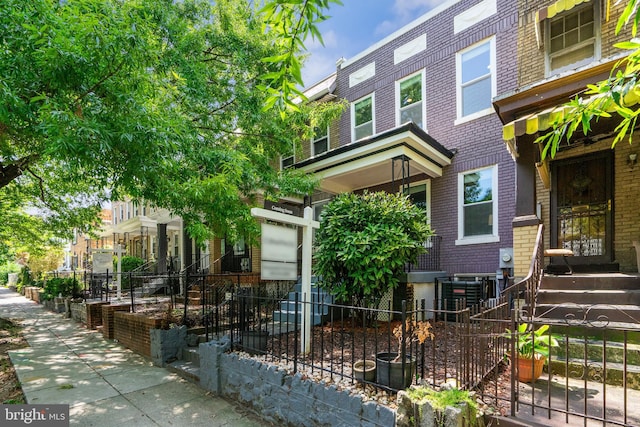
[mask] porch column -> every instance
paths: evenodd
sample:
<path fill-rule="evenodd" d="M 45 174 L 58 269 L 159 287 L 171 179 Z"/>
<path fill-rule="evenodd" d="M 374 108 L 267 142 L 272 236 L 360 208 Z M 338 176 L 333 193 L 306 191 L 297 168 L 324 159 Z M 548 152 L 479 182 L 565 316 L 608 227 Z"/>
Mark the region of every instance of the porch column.
<path fill-rule="evenodd" d="M 189 267 L 190 272 L 192 272 L 193 266 L 191 266 L 194 261 L 193 259 L 192 244 L 192 240 L 189 236 L 187 232 L 186 228 L 183 227 L 183 261 L 185 268 Z"/>
<path fill-rule="evenodd" d="M 167 272 L 167 252 L 168 248 L 167 241 L 167 224 L 157 224 L 158 247 L 158 251 L 157 268 L 159 274 L 163 274 Z"/>
<path fill-rule="evenodd" d="M 536 214 L 536 171 L 535 167 L 537 147 L 535 147 L 532 138 L 519 137 L 517 141 L 518 152 L 519 156 L 516 160 L 516 189 L 515 193 L 516 201 L 516 216 L 513 221 L 514 276 L 518 279 L 523 278 L 528 274 L 540 220 Z"/>

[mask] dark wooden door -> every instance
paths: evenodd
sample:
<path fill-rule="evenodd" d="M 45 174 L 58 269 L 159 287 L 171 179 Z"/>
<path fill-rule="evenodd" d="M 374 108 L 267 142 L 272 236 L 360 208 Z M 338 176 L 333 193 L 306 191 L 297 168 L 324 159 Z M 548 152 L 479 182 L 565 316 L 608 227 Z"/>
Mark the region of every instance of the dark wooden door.
<path fill-rule="evenodd" d="M 568 260 L 573 264 L 597 264 L 610 263 L 614 258 L 612 242 L 613 238 L 612 206 L 613 186 L 613 175 L 612 152 L 605 152 L 558 161 L 552 163 L 551 224 L 551 247 L 571 249 L 575 256 Z"/>

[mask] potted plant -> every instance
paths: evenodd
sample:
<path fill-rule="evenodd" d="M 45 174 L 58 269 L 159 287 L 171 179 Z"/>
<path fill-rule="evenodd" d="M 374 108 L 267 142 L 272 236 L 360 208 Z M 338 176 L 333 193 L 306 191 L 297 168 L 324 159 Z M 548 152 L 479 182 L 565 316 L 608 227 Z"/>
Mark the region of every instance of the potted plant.
<path fill-rule="evenodd" d="M 405 357 L 402 361 L 402 351 L 409 349 L 411 344 L 415 342 L 420 344 L 424 343 L 427 339 L 433 339 L 434 336 L 431 330 L 431 324 L 427 321 L 406 320 L 404 324 L 402 323 L 394 328 L 393 334 L 398 341 L 398 348 L 396 353 L 378 353 L 376 356 L 376 369 L 377 383 L 398 390 L 403 389 L 407 387 L 412 383 L 413 375 L 416 365 L 416 359 L 410 353 L 405 353 Z"/>
<path fill-rule="evenodd" d="M 517 333 L 513 333 L 507 328 L 508 337 L 516 340 L 516 360 L 518 371 L 518 380 L 522 382 L 531 382 L 537 380 L 542 373 L 543 368 L 549 355 L 550 348 L 559 346 L 557 338 L 552 335 L 547 333 L 550 325 L 543 325 L 536 329 L 530 328 L 528 323 L 523 323 L 518 326 Z"/>

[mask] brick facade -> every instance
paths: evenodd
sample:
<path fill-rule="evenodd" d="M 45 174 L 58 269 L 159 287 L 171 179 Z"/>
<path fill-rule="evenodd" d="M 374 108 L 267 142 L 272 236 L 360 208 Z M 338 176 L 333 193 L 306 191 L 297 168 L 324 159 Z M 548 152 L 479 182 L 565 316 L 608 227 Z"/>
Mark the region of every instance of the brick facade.
<path fill-rule="evenodd" d="M 475 0 L 449 1 L 442 5 L 428 18 L 422 18 L 418 24 L 406 27 L 403 33 L 387 38 L 372 48 L 338 66 L 335 95 L 351 103 L 374 92 L 375 114 L 374 133 L 378 134 L 396 127 L 396 82 L 421 70 L 425 73 L 425 89 L 426 120 L 424 128 L 433 138 L 449 150 L 456 152 L 451 165 L 444 168 L 442 177 L 431 179 L 431 225 L 437 234 L 442 236 L 441 267 L 450 274 L 463 273 L 495 273 L 499 266 L 499 249 L 512 247 L 512 221 L 515 211 L 514 185 L 515 165 L 502 143 L 502 123 L 496 114 L 490 114 L 471 120 L 457 122 L 457 97 L 456 54 L 474 44 L 495 37 L 496 59 L 495 69 L 498 93 L 513 91 L 517 86 L 516 48 L 518 21 L 516 2 L 505 0 L 496 0 L 497 12 L 455 34 L 454 18 L 482 2 Z M 459 214 L 458 177 L 460 173 L 494 165 L 498 167 L 498 193 L 494 198 L 498 204 L 498 242 L 478 244 L 457 244 Z M 348 107 L 331 130 L 331 148 L 351 144 L 351 111 Z M 426 49 L 394 65 L 394 51 L 398 48 L 426 34 Z M 370 63 L 375 63 L 375 76 L 350 87 L 350 76 Z M 389 183 L 370 189 L 396 192 Z M 327 199 L 327 194 L 314 194 L 313 200 Z M 414 177 L 413 183 L 426 179 L 425 175 Z M 309 155 L 308 143 L 304 153 Z"/>
<path fill-rule="evenodd" d="M 522 87 L 530 85 L 545 79 L 545 51 L 543 42 L 541 48 L 538 48 L 535 26 L 539 24 L 541 41 L 544 41 L 545 33 L 545 27 L 544 22 L 536 24 L 535 16 L 536 12 L 556 2 L 558 0 L 518 0 L 518 86 Z M 607 58 L 620 53 L 622 51 L 612 46 L 617 42 L 629 40 L 631 35 L 628 29 L 624 30 L 619 34 L 615 36 L 615 29 L 618 19 L 627 2 L 609 2 L 605 0 L 592 0 L 599 9 L 601 42 L 601 58 Z M 607 19 L 607 3 L 610 7 L 608 21 Z"/>
<path fill-rule="evenodd" d="M 600 34 L 600 55 L 593 64 L 557 73 L 545 73 L 545 51 L 544 42 L 546 25 L 544 20 L 536 24 L 535 14 L 557 1 L 550 0 L 529 1 L 519 0 L 518 4 L 517 85 L 521 92 L 536 89 L 536 97 L 530 97 L 530 105 L 522 103 L 511 112 L 518 118 L 559 104 L 576 95 L 568 93 L 554 101 L 550 100 L 545 101 L 545 96 L 552 94 L 565 84 L 585 80 L 584 74 L 576 75 L 578 71 L 587 70 L 598 64 L 603 64 L 618 57 L 623 51 L 614 47 L 615 43 L 630 39 L 630 25 L 615 35 L 615 27 L 626 2 L 617 3 L 604 0 L 593 0 L 577 7 L 594 6 L 600 18 L 597 30 Z M 627 164 L 628 154 L 637 153 L 637 148 L 622 141 L 612 150 L 613 162 L 613 196 L 611 200 L 611 207 L 613 226 L 613 253 L 610 261 L 619 264 L 620 271 L 627 272 L 637 271 L 636 255 L 633 240 L 640 240 L 640 222 L 638 216 L 640 201 L 636 196 L 640 186 L 635 176 L 639 172 Z M 608 124 L 603 118 L 598 141 L 572 141 L 571 148 L 560 151 L 550 162 L 552 171 L 555 162 L 592 154 L 611 151 L 612 138 L 602 138 L 603 134 L 612 133 L 616 123 Z M 553 214 L 551 210 L 553 188 L 545 188 L 536 173 L 535 193 L 541 219 L 545 226 L 544 240 L 546 249 L 551 247 L 553 240 L 551 235 Z M 531 247 L 536 239 L 528 230 L 514 229 L 514 257 L 516 265 L 516 277 L 525 275 L 524 266 L 528 266 L 531 256 L 529 249 L 519 251 L 520 240 L 529 237 Z M 525 135 L 517 138 L 517 146 L 533 145 L 536 135 Z M 536 25 L 539 25 L 540 48 L 536 37 Z M 596 77 L 589 77 L 594 84 Z M 531 191 L 522 188 L 517 191 Z M 515 91 L 513 97 L 519 95 Z"/>

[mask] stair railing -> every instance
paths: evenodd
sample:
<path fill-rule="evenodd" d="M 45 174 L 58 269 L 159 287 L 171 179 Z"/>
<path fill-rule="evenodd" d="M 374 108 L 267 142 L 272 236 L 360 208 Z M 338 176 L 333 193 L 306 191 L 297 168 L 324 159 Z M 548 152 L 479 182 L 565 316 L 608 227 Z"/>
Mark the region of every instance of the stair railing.
<path fill-rule="evenodd" d="M 538 228 L 536 240 L 533 250 L 529 270 L 527 276 L 518 282 L 508 287 L 503 291 L 503 295 L 511 302 L 521 299 L 522 294 L 524 291 L 527 308 L 529 312 L 527 317 L 532 318 L 535 314 L 537 292 L 539 288 L 543 274 L 544 256 L 544 225 L 540 224 Z M 517 316 L 520 316 L 524 307 L 516 307 Z"/>

